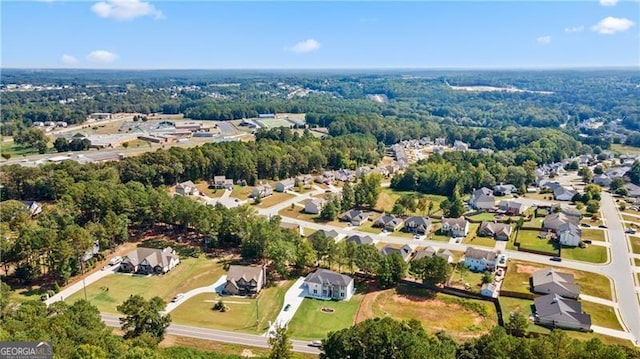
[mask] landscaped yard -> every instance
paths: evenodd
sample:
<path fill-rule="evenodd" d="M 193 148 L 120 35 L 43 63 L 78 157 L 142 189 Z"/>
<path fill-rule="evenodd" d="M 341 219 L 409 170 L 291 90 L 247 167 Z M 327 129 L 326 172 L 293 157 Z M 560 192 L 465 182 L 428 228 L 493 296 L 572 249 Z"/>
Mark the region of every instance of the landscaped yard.
<path fill-rule="evenodd" d="M 297 311 L 293 319 L 289 322 L 288 327 L 290 335 L 294 338 L 309 339 L 320 339 L 325 338 L 328 333 L 352 326 L 363 296 L 362 294 L 356 294 L 348 301 L 328 301 L 306 298 Z M 333 312 L 328 312 L 322 311 L 323 308 L 333 310 Z"/>
<path fill-rule="evenodd" d="M 238 198 L 242 200 L 248 199 L 251 194 L 254 187 L 250 186 L 245 186 L 235 185 L 229 197 Z"/>
<path fill-rule="evenodd" d="M 326 225 L 336 226 L 344 228 L 348 227 L 348 223 L 344 222 L 337 221 L 330 221 L 328 222 L 321 219 L 319 215 L 313 214 L 308 214 L 304 212 L 304 208 L 299 206 L 294 206 L 293 209 L 289 206 L 279 211 L 278 214 L 282 216 L 302 220 L 310 222 L 321 223 L 328 224 Z"/>
<path fill-rule="evenodd" d="M 468 236 L 463 239 L 462 243 L 464 244 L 476 246 L 480 246 L 489 247 L 493 248 L 496 244 L 496 240 L 491 237 L 481 237 L 479 236 L 475 233 L 471 234 L 471 231 Z"/>
<path fill-rule="evenodd" d="M 182 259 L 180 264 L 170 272 L 164 275 L 141 276 L 117 273 L 106 277 L 86 287 L 87 299 L 93 304 L 97 306 L 100 312 L 117 313 L 116 307 L 131 295 L 139 294 L 148 299 L 155 296 L 159 296 L 168 303 L 177 293 L 183 293 L 196 288 L 213 284 L 221 275 L 226 274 L 220 262 L 202 256 L 198 258 L 188 258 Z M 84 291 L 79 291 L 67 299 L 71 302 L 84 298 Z"/>
<path fill-rule="evenodd" d="M 529 249 L 546 252 L 552 255 L 558 254 L 556 249 L 550 238 L 539 238 L 540 231 L 532 230 L 518 230 L 518 239 L 521 248 Z"/>
<path fill-rule="evenodd" d="M 629 237 L 631 245 L 631 246 L 633 253 L 640 254 L 640 237 L 631 236 Z"/>
<path fill-rule="evenodd" d="M 431 293 L 421 288 L 409 288 L 404 285 L 397 288 L 374 293 L 367 295 L 376 295 L 370 308 L 364 308 L 360 311 L 367 311 L 367 315 L 361 317 L 359 314 L 359 320 L 363 320 L 370 316 L 380 317 L 389 316 L 399 320 L 418 319 L 429 333 L 434 333 L 443 330 L 457 339 L 463 340 L 486 333 L 496 325 L 497 319 L 495 308 L 491 303 L 485 301 L 466 299 L 439 293 Z"/>
<path fill-rule="evenodd" d="M 226 190 L 222 189 L 211 189 L 210 190 L 209 185 L 206 181 L 202 181 L 198 183 L 197 182 L 196 186 L 199 191 L 212 198 L 218 198 L 222 196 Z"/>
<path fill-rule="evenodd" d="M 508 260 L 508 267 L 503 284 L 502 289 L 506 291 L 521 292 L 526 293 L 530 292 L 529 287 L 529 279 L 534 271 L 539 269 L 551 267 L 556 269 L 561 272 L 574 274 L 575 282 L 581 286 L 581 293 L 610 300 L 612 299 L 611 290 L 611 284 L 608 277 L 598 274 L 564 268 L 559 268 L 548 265 L 546 266 L 541 264 L 515 260 Z"/>
<path fill-rule="evenodd" d="M 583 240 L 588 239 L 586 240 L 601 241 L 605 241 L 605 232 L 604 230 L 592 229 L 582 229 L 582 238 Z"/>
<path fill-rule="evenodd" d="M 624 221 L 626 221 L 634 223 L 640 223 L 640 217 L 637 217 L 629 215 L 621 214 L 623 215 L 621 215 Z"/>
<path fill-rule="evenodd" d="M 594 245 L 590 245 L 585 248 L 575 247 L 563 247 L 561 251 L 561 257 L 563 258 L 596 263 L 605 263 L 608 259 L 607 248 L 605 247 Z"/>
<path fill-rule="evenodd" d="M 581 300 L 583 313 L 584 312 L 591 315 L 592 324 L 609 328 L 619 330 L 623 330 L 618 320 L 613 308 L 609 306 Z"/>
<path fill-rule="evenodd" d="M 172 319 L 176 323 L 201 327 L 251 333 L 263 333 L 268 329 L 269 323 L 274 321 L 284 304 L 284 295 L 294 281 L 286 281 L 262 290 L 257 299 L 229 296 L 219 296 L 213 293 L 200 294 L 188 300 L 182 304 L 171 313 Z M 227 312 L 215 311 L 211 309 L 218 300 L 222 300 L 225 305 L 230 308 Z"/>
<path fill-rule="evenodd" d="M 260 203 L 255 206 L 262 208 L 267 208 L 285 201 L 294 197 L 295 196 L 287 193 L 282 193 L 274 192 L 273 194 L 264 198 L 262 198 Z"/>

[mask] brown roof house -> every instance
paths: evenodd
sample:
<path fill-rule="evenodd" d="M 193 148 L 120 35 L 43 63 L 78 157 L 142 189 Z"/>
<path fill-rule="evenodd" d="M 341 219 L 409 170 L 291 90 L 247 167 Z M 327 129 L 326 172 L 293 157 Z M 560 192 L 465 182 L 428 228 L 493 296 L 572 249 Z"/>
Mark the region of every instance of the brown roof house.
<path fill-rule="evenodd" d="M 170 246 L 163 249 L 161 249 L 139 247 L 126 255 L 123 259 L 119 269 L 120 271 L 125 272 L 141 274 L 163 274 L 171 270 L 177 265 L 179 264 L 179 258 L 175 251 Z"/>
<path fill-rule="evenodd" d="M 265 268 L 261 266 L 251 266 L 231 265 L 228 272 L 226 282 L 223 289 L 223 294 L 234 295 L 255 295 L 261 290 L 264 285 L 265 275 Z"/>
<path fill-rule="evenodd" d="M 487 222 L 482 222 L 478 230 L 479 236 L 492 237 L 497 240 L 507 241 L 512 233 L 512 228 L 510 224 L 503 223 Z"/>

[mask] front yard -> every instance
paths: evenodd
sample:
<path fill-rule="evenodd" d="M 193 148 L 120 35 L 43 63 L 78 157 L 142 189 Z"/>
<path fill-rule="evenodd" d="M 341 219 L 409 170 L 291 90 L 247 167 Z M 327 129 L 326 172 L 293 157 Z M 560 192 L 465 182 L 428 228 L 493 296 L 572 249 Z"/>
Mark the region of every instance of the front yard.
<path fill-rule="evenodd" d="M 551 266 L 547 266 L 536 263 L 514 260 L 509 260 L 507 271 L 503 284 L 502 289 L 506 291 L 529 293 L 530 291 L 529 287 L 530 283 L 529 279 L 534 271 L 544 268 L 555 268 L 561 272 L 573 274 L 576 283 L 580 285 L 582 293 L 588 295 L 610 300 L 612 299 L 611 290 L 611 284 L 608 277 L 598 274 L 564 268 L 559 268 Z"/>
<path fill-rule="evenodd" d="M 214 293 L 199 294 L 183 303 L 171 313 L 172 318 L 174 323 L 196 326 L 200 327 L 258 334 L 265 332 L 268 328 L 270 322 L 274 321 L 283 305 L 285 294 L 294 281 L 285 281 L 262 290 L 257 299 L 229 296 L 220 296 Z M 230 309 L 225 312 L 214 311 L 212 308 L 219 299 Z"/>
<path fill-rule="evenodd" d="M 328 301 L 306 298 L 298 309 L 295 315 L 288 325 L 289 333 L 293 338 L 310 339 L 321 339 L 326 337 L 329 332 L 351 327 L 354 323 L 355 318 L 361 301 L 363 297 L 363 294 L 356 294 L 348 301 Z"/>
<path fill-rule="evenodd" d="M 638 254 L 640 254 L 640 237 L 630 236 L 629 239 L 631 244 L 632 252 Z"/>
<path fill-rule="evenodd" d="M 521 249 L 522 248 L 540 251 L 553 255 L 558 254 L 551 239 L 547 238 L 539 238 L 540 231 L 532 230 L 519 230 L 517 235 L 517 239 L 520 244 Z"/>
<path fill-rule="evenodd" d="M 261 199 L 260 203 L 256 205 L 257 207 L 262 208 L 267 208 L 287 200 L 292 198 L 295 196 L 287 193 L 283 193 L 275 192 L 271 195 Z"/>
<path fill-rule="evenodd" d="M 183 293 L 196 288 L 210 285 L 216 281 L 221 275 L 226 274 L 220 262 L 201 256 L 197 258 L 184 258 L 176 268 L 164 275 L 157 275 L 143 276 L 117 273 L 108 276 L 86 287 L 87 299 L 93 304 L 97 306 L 100 312 L 117 313 L 116 307 L 126 300 L 129 296 L 138 294 L 148 299 L 157 296 L 168 302 L 178 293 Z M 84 291 L 79 291 L 68 298 L 69 303 L 80 299 L 84 299 Z"/>
<path fill-rule="evenodd" d="M 237 198 L 244 200 L 248 199 L 251 194 L 254 187 L 250 186 L 245 186 L 235 185 L 232 190 L 230 197 Z"/>
<path fill-rule="evenodd" d="M 594 229 L 582 229 L 582 238 L 583 240 L 588 239 L 586 240 L 601 241 L 605 241 L 605 232 L 604 230 Z"/>
<path fill-rule="evenodd" d="M 614 311 L 613 307 L 609 306 L 582 300 L 582 308 L 584 312 L 591 315 L 593 325 L 596 325 L 617 330 L 624 330 L 620 324 Z"/>
<path fill-rule="evenodd" d="M 196 186 L 199 191 L 212 198 L 218 198 L 222 196 L 226 190 L 222 189 L 217 189 L 209 188 L 209 184 L 205 181 L 202 181 L 198 183 L 197 182 Z"/>
<path fill-rule="evenodd" d="M 583 261 L 594 263 L 603 263 L 607 262 L 608 258 L 607 248 L 605 247 L 594 245 L 590 245 L 585 248 L 575 247 L 563 247 L 561 251 L 561 257 L 568 259 Z"/>

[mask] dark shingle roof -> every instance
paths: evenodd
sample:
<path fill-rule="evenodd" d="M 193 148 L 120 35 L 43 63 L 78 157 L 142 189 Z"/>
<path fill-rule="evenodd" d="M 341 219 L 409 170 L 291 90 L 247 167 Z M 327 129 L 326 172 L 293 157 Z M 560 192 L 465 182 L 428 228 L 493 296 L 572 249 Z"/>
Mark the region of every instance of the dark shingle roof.
<path fill-rule="evenodd" d="M 308 282 L 322 284 L 326 283 L 334 285 L 347 286 L 354 280 L 349 276 L 338 273 L 324 269 L 319 269 L 306 277 L 305 282 Z"/>

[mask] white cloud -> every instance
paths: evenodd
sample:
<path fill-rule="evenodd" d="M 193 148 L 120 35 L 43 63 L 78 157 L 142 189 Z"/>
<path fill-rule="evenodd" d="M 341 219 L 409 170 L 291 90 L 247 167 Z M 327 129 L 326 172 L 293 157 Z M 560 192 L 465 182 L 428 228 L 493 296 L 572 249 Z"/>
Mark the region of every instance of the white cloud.
<path fill-rule="evenodd" d="M 600 5 L 605 6 L 615 6 L 618 2 L 618 0 L 600 0 Z"/>
<path fill-rule="evenodd" d="M 582 25 L 578 26 L 565 28 L 565 30 L 563 30 L 567 33 L 576 33 L 581 32 L 584 30 L 584 26 Z"/>
<path fill-rule="evenodd" d="M 157 9 L 150 3 L 138 0 L 105 0 L 107 1 L 96 2 L 91 8 L 96 15 L 102 18 L 109 18 L 120 21 L 129 20 L 144 16 L 153 16 L 157 19 L 163 19 L 164 15 L 161 11 Z"/>
<path fill-rule="evenodd" d="M 87 55 L 87 59 L 90 61 L 95 62 L 109 63 L 115 61 L 118 57 L 118 55 L 114 53 L 108 51 L 102 50 L 97 50 L 92 52 Z"/>
<path fill-rule="evenodd" d="M 61 63 L 64 65 L 70 66 L 75 65 L 78 63 L 78 59 L 75 57 L 71 55 L 65 54 L 63 54 L 61 58 Z"/>
<path fill-rule="evenodd" d="M 626 18 L 606 17 L 598 22 L 597 24 L 591 27 L 592 30 L 601 34 L 609 35 L 628 30 L 636 24 L 634 22 Z"/>
<path fill-rule="evenodd" d="M 308 40 L 301 41 L 297 43 L 292 47 L 288 48 L 289 51 L 297 53 L 308 53 L 316 51 L 320 48 L 320 44 L 317 40 L 313 39 L 306 39 Z"/>
<path fill-rule="evenodd" d="M 551 43 L 551 36 L 547 35 L 543 36 L 541 36 L 537 38 L 536 37 L 536 41 L 540 44 L 545 45 Z"/>

